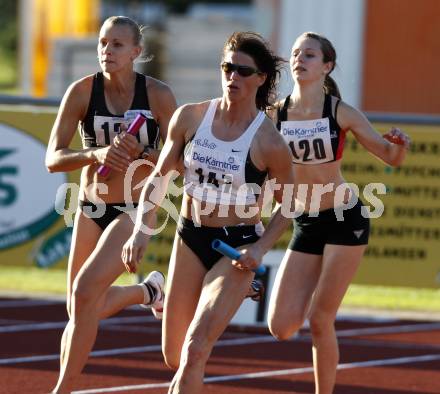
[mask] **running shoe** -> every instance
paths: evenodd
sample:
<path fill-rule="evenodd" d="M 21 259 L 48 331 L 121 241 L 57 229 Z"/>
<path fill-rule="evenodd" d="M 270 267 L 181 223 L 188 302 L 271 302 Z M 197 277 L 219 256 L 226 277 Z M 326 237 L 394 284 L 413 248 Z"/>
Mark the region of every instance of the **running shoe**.
<path fill-rule="evenodd" d="M 153 271 L 144 279 L 143 283 L 148 289 L 148 284 L 156 289 L 156 294 L 153 300 L 148 304 L 140 304 L 140 306 L 147 309 L 151 308 L 153 315 L 158 319 L 162 319 L 163 311 L 163 307 L 165 295 L 164 291 L 165 283 L 165 278 L 162 272 L 157 271 Z"/>

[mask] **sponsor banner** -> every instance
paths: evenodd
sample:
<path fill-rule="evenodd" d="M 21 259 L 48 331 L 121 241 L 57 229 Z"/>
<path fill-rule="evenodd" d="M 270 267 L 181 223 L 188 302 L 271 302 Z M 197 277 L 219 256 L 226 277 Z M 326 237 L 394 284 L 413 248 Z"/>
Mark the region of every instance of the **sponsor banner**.
<path fill-rule="evenodd" d="M 51 236 L 44 239 L 35 251 L 34 256 L 34 261 L 36 265 L 42 268 L 46 268 L 54 265 L 63 260 L 69 254 L 71 242 L 72 234 L 72 228 L 65 228 L 60 230 Z"/>
<path fill-rule="evenodd" d="M 346 180 L 358 185 L 361 198 L 367 206 L 374 210 L 373 200 L 364 195 L 366 185 L 383 183 L 386 194 L 373 191 L 384 206 L 383 214 L 371 220 L 371 234 L 368 248 L 355 279 L 356 283 L 436 288 L 440 286 L 440 176 L 440 130 L 433 126 L 399 125 L 411 135 L 412 146 L 403 165 L 398 168 L 389 167 L 368 153 L 349 133 L 342 163 L 342 172 Z M 79 172 L 49 174 L 44 165 L 46 146 L 57 109 L 48 108 L 0 106 L 0 132 L 2 137 L 0 145 L 0 264 L 36 265 L 42 267 L 64 267 L 70 247 L 71 229 L 65 226 L 64 218 L 55 213 L 55 199 L 57 188 L 66 182 L 79 183 Z M 144 258 L 147 262 L 157 264 L 163 269 L 167 267 L 176 225 L 160 210 L 157 225 L 166 224 L 164 231 L 154 236 Z M 286 231 L 274 249 L 285 249 L 291 237 L 291 231 Z M 380 132 L 387 132 L 389 125 L 375 124 Z M 77 134 L 72 147 L 81 148 L 80 140 Z M 180 208 L 180 198 L 173 199 L 173 203 Z M 206 141 L 200 141 L 200 145 L 206 148 Z M 149 264 L 145 269 L 156 269 Z"/>
<path fill-rule="evenodd" d="M 57 109 L 33 107 L 0 106 L 0 133 L 1 137 L 0 150 L 0 264 L 38 265 L 46 267 L 66 262 L 67 253 L 70 246 L 70 239 L 64 238 L 64 251 L 60 254 L 60 233 L 66 231 L 63 219 L 55 211 L 55 197 L 59 186 L 68 181 L 78 181 L 78 172 L 70 174 L 60 173 L 49 174 L 45 166 L 45 158 L 47 142 Z"/>
<path fill-rule="evenodd" d="M 412 145 L 403 164 L 398 169 L 386 165 L 371 155 L 350 135 L 345 148 L 342 169 L 345 180 L 358 184 L 364 204 L 372 206 L 362 195 L 363 186 L 373 182 L 382 183 L 386 186 L 386 195 L 376 195 L 384 203 L 384 212 L 380 217 L 371 219 L 371 232 L 369 245 L 356 277 L 356 283 L 366 283 L 370 284 L 423 287 L 440 287 L 440 127 L 429 126 L 400 125 L 411 137 Z M 377 128 L 382 134 L 389 130 L 390 125 L 376 124 Z"/>

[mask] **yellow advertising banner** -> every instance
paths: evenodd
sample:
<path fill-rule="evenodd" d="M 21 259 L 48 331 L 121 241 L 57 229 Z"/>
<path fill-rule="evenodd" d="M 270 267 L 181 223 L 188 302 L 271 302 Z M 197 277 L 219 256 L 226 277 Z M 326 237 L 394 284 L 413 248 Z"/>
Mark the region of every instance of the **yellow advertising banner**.
<path fill-rule="evenodd" d="M 385 185 L 386 195 L 375 194 L 383 203 L 384 209 L 380 217 L 371 219 L 371 233 L 369 245 L 355 280 L 356 283 L 424 287 L 440 287 L 440 126 L 397 125 L 410 134 L 412 145 L 403 164 L 397 168 L 389 167 L 371 155 L 351 136 L 346 143 L 342 171 L 345 179 L 358 185 L 361 198 L 366 205 L 371 205 L 365 195 L 366 185 L 376 183 Z M 376 124 L 377 129 L 383 133 L 389 130 L 390 125 Z"/>

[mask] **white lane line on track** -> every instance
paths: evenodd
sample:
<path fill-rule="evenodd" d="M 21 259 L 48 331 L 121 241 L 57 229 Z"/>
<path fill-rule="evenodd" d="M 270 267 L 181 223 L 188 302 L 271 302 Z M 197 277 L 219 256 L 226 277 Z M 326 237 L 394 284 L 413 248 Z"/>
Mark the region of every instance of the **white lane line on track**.
<path fill-rule="evenodd" d="M 402 326 L 397 325 L 377 327 L 358 328 L 354 329 L 338 330 L 336 335 L 339 337 L 348 337 L 364 335 L 393 334 L 425 331 L 436 330 L 440 329 L 440 322 L 431 322 L 433 323 L 428 323 L 401 325 Z M 29 323 L 7 326 L 0 326 L 0 333 L 7 333 L 29 331 L 50 330 L 48 329 L 65 328 L 67 321 L 61 322 Z M 130 317 L 121 317 L 105 319 L 100 322 L 102 326 L 117 324 L 128 324 L 142 322 L 153 322 L 158 321 L 152 316 L 132 316 Z M 310 334 L 303 334 L 300 336 L 310 336 Z"/>
<path fill-rule="evenodd" d="M 90 355 L 92 357 L 102 357 L 116 355 L 139 353 L 160 352 L 161 350 L 161 345 L 149 345 L 151 346 L 131 347 L 115 349 L 92 351 Z M 274 342 L 277 340 L 270 336 L 257 336 L 259 337 L 244 338 L 221 340 L 217 342 L 216 347 L 245 345 L 262 343 L 267 342 Z M 46 361 L 59 360 L 59 354 L 53 354 L 51 355 L 47 355 L 23 357 L 0 359 L 0 365 L 9 365 L 21 363 L 28 363 Z"/>
<path fill-rule="evenodd" d="M 67 325 L 67 321 L 62 321 L 60 322 L 29 323 L 22 324 L 18 324 L 9 326 L 4 326 L 0 327 L 0 333 L 11 333 L 20 332 L 48 330 L 52 329 L 63 328 Z M 130 316 L 128 317 L 115 317 L 102 320 L 99 324 L 103 326 L 115 324 L 129 324 L 136 323 L 153 322 L 157 320 L 152 316 Z"/>
<path fill-rule="evenodd" d="M 13 299 L 9 300 L 2 299 L 4 300 L 0 300 L 0 308 L 23 308 L 41 306 L 47 306 L 66 305 L 66 299 L 21 299 L 17 300 Z M 140 306 L 135 304 L 136 305 L 131 305 L 124 308 L 124 310 L 132 310 L 136 311 L 143 310 Z"/>
<path fill-rule="evenodd" d="M 387 333 L 406 333 L 411 332 L 426 331 L 440 328 L 440 323 L 435 323 L 407 325 L 401 327 L 397 326 L 374 328 L 365 328 L 345 330 L 337 332 L 338 337 L 344 337 L 360 335 L 367 335 Z M 215 346 L 230 346 L 252 344 L 256 344 L 266 342 L 278 342 L 272 336 L 266 335 L 254 337 L 233 339 L 227 339 L 219 341 Z M 59 355 L 41 355 L 35 356 L 0 359 L 0 365 L 8 365 L 20 363 L 26 363 L 46 361 L 59 359 Z M 91 353 L 91 356 L 100 357 L 111 355 L 156 351 L 157 350 L 144 350 L 149 347 L 132 347 L 130 348 L 123 348 L 97 351 Z M 103 321 L 102 325 L 119 323 L 134 323 L 144 321 L 155 321 L 155 318 L 151 316 L 147 317 L 134 317 L 109 318 Z M 37 329 L 48 329 L 47 326 L 51 324 L 64 324 L 61 326 L 57 326 L 56 328 L 65 326 L 65 322 L 61 323 L 41 323 L 37 325 L 45 327 Z M 310 338 L 309 334 L 295 337 L 305 341 Z M 0 333 L 6 331 L 9 327 L 0 327 Z"/>
<path fill-rule="evenodd" d="M 155 334 L 160 335 L 162 331 L 161 325 L 147 327 L 139 325 L 124 325 L 110 324 L 100 328 L 108 332 L 115 331 L 113 332 L 128 333 Z M 226 332 L 221 336 L 225 339 L 228 338 L 234 338 L 232 339 L 249 337 L 250 333 L 238 332 Z"/>
<path fill-rule="evenodd" d="M 161 345 L 149 345 L 151 346 L 133 347 L 93 351 L 90 353 L 90 357 L 102 357 L 115 355 L 130 354 L 148 352 L 156 352 L 161 351 Z M 59 354 L 48 355 L 34 356 L 24 357 L 10 358 L 0 359 L 0 365 L 8 365 L 22 363 L 26 363 L 39 362 L 46 361 L 59 360 Z"/>
<path fill-rule="evenodd" d="M 144 384 L 128 386 L 113 387 L 98 389 L 91 389 L 87 390 L 73 391 L 72 394 L 79 394 L 100 393 L 117 392 L 129 390 L 131 391 L 136 390 L 154 389 L 161 388 L 165 388 L 169 387 L 170 383 L 166 382 L 168 383 L 162 383 Z"/>
<path fill-rule="evenodd" d="M 440 360 L 440 354 L 436 354 L 432 355 L 426 355 L 377 360 L 363 361 L 359 362 L 339 364 L 337 369 L 342 370 L 393 365 L 398 365 L 422 362 L 435 361 Z M 304 368 L 299 368 L 283 370 L 265 371 L 243 374 L 208 377 L 204 379 L 204 383 L 213 383 L 229 381 L 233 381 L 289 375 L 296 375 L 313 372 L 313 367 L 302 367 Z M 153 389 L 169 387 L 169 383 L 158 383 L 156 384 L 150 384 L 126 386 L 93 389 L 74 391 L 73 394 L 89 394 L 115 392 Z"/>

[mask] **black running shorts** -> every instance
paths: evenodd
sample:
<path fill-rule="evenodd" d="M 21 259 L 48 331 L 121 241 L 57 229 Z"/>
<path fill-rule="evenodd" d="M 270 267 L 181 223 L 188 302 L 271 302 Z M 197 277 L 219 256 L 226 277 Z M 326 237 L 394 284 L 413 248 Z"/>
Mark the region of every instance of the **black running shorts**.
<path fill-rule="evenodd" d="M 260 237 L 264 230 L 263 226 L 261 222 L 255 225 L 241 225 L 221 227 L 212 227 L 202 226 L 198 227 L 189 219 L 180 216 L 177 228 L 177 232 L 183 241 L 198 257 L 207 270 L 210 270 L 214 265 L 223 255 L 210 247 L 214 239 L 219 239 L 233 247 L 238 247 L 256 242 Z"/>
<path fill-rule="evenodd" d="M 343 211 L 339 211 L 339 215 L 343 214 L 343 220 L 338 220 L 337 213 L 334 208 L 322 211 L 320 211 L 317 217 L 310 217 L 308 212 L 294 219 L 294 230 L 293 235 L 288 247 L 289 249 L 301 252 L 313 254 L 322 255 L 326 244 L 355 246 L 368 244 L 369 232 L 370 225 L 368 217 L 363 217 L 361 209 L 363 205 L 359 200 L 353 208 Z"/>

